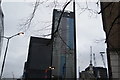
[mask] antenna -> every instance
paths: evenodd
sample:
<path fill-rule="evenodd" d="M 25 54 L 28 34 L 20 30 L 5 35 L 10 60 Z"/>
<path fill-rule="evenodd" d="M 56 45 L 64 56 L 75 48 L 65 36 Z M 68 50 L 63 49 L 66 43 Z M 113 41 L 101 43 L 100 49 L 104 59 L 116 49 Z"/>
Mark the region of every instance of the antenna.
<path fill-rule="evenodd" d="M 106 67 L 105 60 L 104 61 L 104 56 L 105 52 L 100 52 L 102 59 L 104 67 Z"/>
<path fill-rule="evenodd" d="M 92 46 L 90 46 L 90 64 L 92 64 Z"/>
<path fill-rule="evenodd" d="M 96 65 L 96 60 L 95 53 L 93 53 L 94 65 L 95 67 Z"/>

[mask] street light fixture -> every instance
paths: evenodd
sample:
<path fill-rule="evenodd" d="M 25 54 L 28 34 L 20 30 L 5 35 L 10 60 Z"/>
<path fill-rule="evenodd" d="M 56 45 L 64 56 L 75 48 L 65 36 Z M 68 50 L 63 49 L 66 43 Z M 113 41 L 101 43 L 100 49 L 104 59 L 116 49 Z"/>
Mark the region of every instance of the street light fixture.
<path fill-rule="evenodd" d="M 54 68 L 56 67 L 51 67 L 50 65 L 49 69 L 52 70 L 56 69 Z"/>
<path fill-rule="evenodd" d="M 2 76 L 4 68 L 6 57 L 7 52 L 10 39 L 11 39 L 16 36 L 23 34 L 25 33 L 21 32 L 19 33 L 18 33 L 9 37 L 1 36 L 3 38 L 7 39 L 7 43 L 5 51 L 4 58 L 2 64 L 1 72 L 0 75 L 0 79 L 2 79 Z"/>
<path fill-rule="evenodd" d="M 51 78 L 53 78 L 52 75 L 52 70 L 56 69 L 54 68 L 56 67 L 50 66 L 48 67 L 50 71 L 50 80 L 53 80 Z"/>

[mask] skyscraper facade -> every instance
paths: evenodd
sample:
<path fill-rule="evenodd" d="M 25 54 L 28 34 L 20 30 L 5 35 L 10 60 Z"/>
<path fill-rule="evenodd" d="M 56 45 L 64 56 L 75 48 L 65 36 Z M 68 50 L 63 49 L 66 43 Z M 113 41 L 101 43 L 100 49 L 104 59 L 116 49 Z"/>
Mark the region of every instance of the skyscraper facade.
<path fill-rule="evenodd" d="M 1 54 L 2 43 L 2 39 L 4 38 L 2 38 L 4 31 L 3 18 L 4 17 L 1 7 L 1 0 L 0 1 L 0 56 Z"/>
<path fill-rule="evenodd" d="M 63 12 L 62 11 L 54 9 L 53 14 L 53 21 L 52 32 L 53 48 L 52 64 L 52 66 L 56 67 L 54 68 L 56 69 L 52 70 L 52 76 L 56 78 L 74 78 L 75 76 L 76 71 L 75 70 L 75 61 L 74 56 L 75 58 L 75 54 L 74 50 L 75 52 L 74 37 L 74 13 L 72 12 L 68 12 L 68 11 L 61 13 Z M 59 22 L 60 17 L 61 19 Z M 58 25 L 59 23 L 59 27 Z M 62 17 L 61 15 L 62 14 Z"/>
<path fill-rule="evenodd" d="M 51 67 L 51 59 L 52 49 L 52 45 L 50 43 L 51 39 L 41 38 L 36 37 L 32 37 L 31 36 L 30 41 L 29 49 L 27 62 L 25 62 L 24 72 L 23 74 L 23 78 L 25 78 L 25 80 L 27 79 L 28 80 L 32 79 L 33 80 L 33 79 L 36 80 L 36 79 L 39 80 L 37 79 L 41 80 L 45 78 L 50 78 L 50 68 L 48 67 Z"/>

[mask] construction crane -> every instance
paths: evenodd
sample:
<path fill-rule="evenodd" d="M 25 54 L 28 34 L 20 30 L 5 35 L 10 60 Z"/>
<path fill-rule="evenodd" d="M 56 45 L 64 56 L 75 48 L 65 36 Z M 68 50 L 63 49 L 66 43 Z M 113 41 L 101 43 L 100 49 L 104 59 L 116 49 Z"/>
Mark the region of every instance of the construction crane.
<path fill-rule="evenodd" d="M 106 67 L 104 56 L 105 52 L 100 52 L 102 59 L 104 67 Z"/>
<path fill-rule="evenodd" d="M 95 53 L 93 53 L 94 65 L 96 68 L 96 62 Z"/>
<path fill-rule="evenodd" d="M 93 74 L 94 73 L 93 70 L 92 57 L 92 46 L 90 46 L 90 62 L 89 69 L 89 73 Z"/>
<path fill-rule="evenodd" d="M 92 66 L 92 46 L 90 46 L 90 63 Z"/>

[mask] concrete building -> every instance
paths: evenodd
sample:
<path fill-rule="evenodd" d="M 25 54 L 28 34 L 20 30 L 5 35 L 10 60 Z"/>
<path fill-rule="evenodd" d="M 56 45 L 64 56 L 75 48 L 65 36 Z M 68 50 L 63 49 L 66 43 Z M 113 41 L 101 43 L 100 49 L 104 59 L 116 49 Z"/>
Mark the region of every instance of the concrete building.
<path fill-rule="evenodd" d="M 53 22 L 52 33 L 53 47 L 53 51 L 52 66 L 56 67 L 54 68 L 56 69 L 52 71 L 52 75 L 56 78 L 60 79 L 63 78 L 61 79 L 66 78 L 75 78 L 75 72 L 76 74 L 75 67 L 75 57 L 74 59 L 76 52 L 75 54 L 75 49 L 74 34 L 74 13 L 72 12 L 67 12 L 67 11 L 62 14 L 64 15 L 62 15 L 59 27 L 58 28 L 58 24 L 60 17 L 60 16 L 62 12 L 62 11 L 54 9 L 53 14 Z"/>
<path fill-rule="evenodd" d="M 51 69 L 48 67 L 51 67 L 51 61 L 52 49 L 52 45 L 50 43 L 51 39 L 39 38 L 35 37 L 31 37 L 30 41 L 29 50 L 27 62 L 25 62 L 24 72 L 23 74 L 23 78 L 28 80 L 29 78 L 29 80 L 32 79 L 36 80 L 37 79 L 42 80 L 44 78 L 50 78 Z"/>
<path fill-rule="evenodd" d="M 3 38 L 1 36 L 5 35 L 4 34 L 4 27 L 3 20 L 4 16 L 1 8 L 1 0 L 0 0 L 0 56 L 1 54 L 2 43 L 3 39 L 2 41 Z"/>
<path fill-rule="evenodd" d="M 99 67 L 95 67 L 90 64 L 85 70 L 85 71 L 80 72 L 79 75 L 79 79 L 82 80 L 100 80 L 98 79 L 103 80 L 108 80 L 107 72 L 107 68 Z"/>
<path fill-rule="evenodd" d="M 103 27 L 106 34 L 107 51 L 108 64 L 109 76 L 110 79 L 115 78 L 119 78 L 120 80 L 120 2 L 101 2 L 101 10 L 103 22 Z"/>

